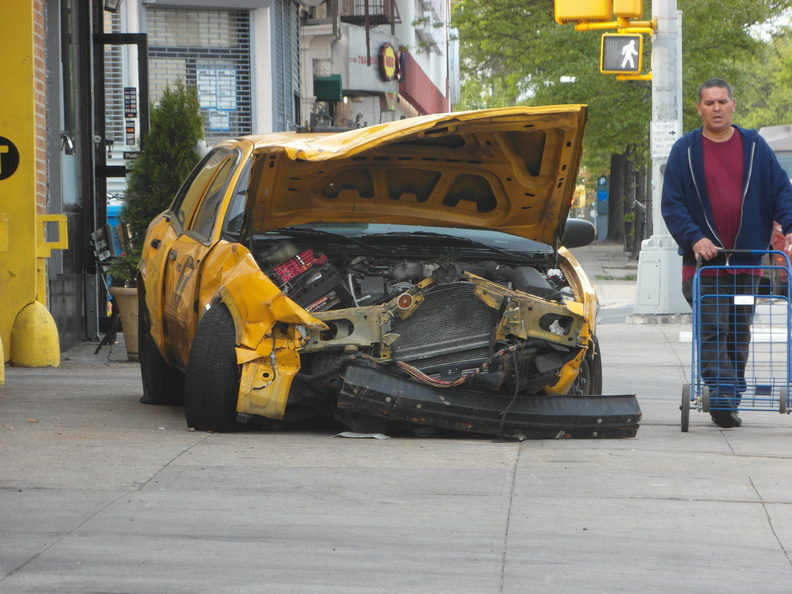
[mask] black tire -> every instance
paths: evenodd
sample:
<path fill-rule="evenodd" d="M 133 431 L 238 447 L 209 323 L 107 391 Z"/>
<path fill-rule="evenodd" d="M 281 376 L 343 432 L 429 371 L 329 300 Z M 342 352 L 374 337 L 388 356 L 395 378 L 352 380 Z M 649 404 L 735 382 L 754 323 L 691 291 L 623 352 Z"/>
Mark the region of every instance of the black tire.
<path fill-rule="evenodd" d="M 184 374 L 169 365 L 160 352 L 151 336 L 150 329 L 150 318 L 145 302 L 145 290 L 141 287 L 138 292 L 139 298 L 138 318 L 139 358 L 143 388 L 143 395 L 139 401 L 144 404 L 163 405 L 181 404 L 184 400 Z"/>
<path fill-rule="evenodd" d="M 709 386 L 705 385 L 701 387 L 701 411 L 706 413 L 710 413 L 710 399 Z"/>
<path fill-rule="evenodd" d="M 598 342 L 596 338 L 592 338 L 591 343 L 585 356 L 581 364 L 580 370 L 569 391 L 569 395 L 587 396 L 588 395 L 602 395 L 602 362 Z"/>
<path fill-rule="evenodd" d="M 237 363 L 235 350 L 236 342 L 234 321 L 227 307 L 221 303 L 207 310 L 200 322 L 192 345 L 186 374 L 185 397 L 185 414 L 188 427 L 203 431 L 230 432 L 242 430 L 246 427 L 236 420 L 236 409 L 240 380 L 240 369 Z"/>
<path fill-rule="evenodd" d="M 779 410 L 778 408 L 780 414 L 788 414 L 788 409 L 787 402 L 789 394 L 787 387 L 781 387 L 779 390 Z"/>
<path fill-rule="evenodd" d="M 683 384 L 682 399 L 680 408 L 681 412 L 681 432 L 688 432 L 689 428 L 689 424 L 691 403 L 691 384 Z"/>

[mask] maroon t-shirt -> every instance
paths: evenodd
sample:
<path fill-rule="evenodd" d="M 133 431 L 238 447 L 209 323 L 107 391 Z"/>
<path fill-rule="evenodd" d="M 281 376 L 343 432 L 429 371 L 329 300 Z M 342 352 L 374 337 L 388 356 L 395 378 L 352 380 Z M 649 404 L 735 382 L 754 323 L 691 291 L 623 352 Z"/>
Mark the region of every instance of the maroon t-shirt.
<path fill-rule="evenodd" d="M 716 234 L 720 239 L 724 248 L 734 248 L 734 243 L 740 226 L 742 213 L 744 153 L 741 135 L 735 130 L 730 139 L 720 143 L 702 136 L 705 178 Z M 695 265 L 685 265 L 683 269 L 683 281 L 693 278 L 695 272 Z M 729 269 L 729 273 L 758 273 L 754 269 Z M 727 271 L 721 270 L 702 270 L 702 275 L 723 274 Z"/>
<path fill-rule="evenodd" d="M 718 143 L 703 136 L 704 167 L 707 190 L 713 214 L 717 234 L 725 248 L 732 248 L 740 226 L 743 187 L 743 147 L 740 133 L 735 131 L 729 140 Z"/>

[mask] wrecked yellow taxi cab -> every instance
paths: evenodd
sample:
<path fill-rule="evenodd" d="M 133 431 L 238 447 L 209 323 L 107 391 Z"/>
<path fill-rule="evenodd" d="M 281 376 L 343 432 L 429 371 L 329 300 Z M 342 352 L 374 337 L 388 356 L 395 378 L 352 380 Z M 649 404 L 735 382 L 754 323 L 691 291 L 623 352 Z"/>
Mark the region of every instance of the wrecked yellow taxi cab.
<path fill-rule="evenodd" d="M 587 109 L 582 104 L 533 108 L 519 107 L 423 116 L 370 127 L 330 133 L 307 130 L 232 139 L 214 147 L 188 177 L 169 208 L 149 225 L 138 275 L 140 360 L 145 404 L 184 402 L 187 425 L 198 430 L 233 431 L 249 428 L 274 428 L 313 416 L 335 417 L 353 431 L 379 432 L 434 427 L 517 438 L 635 436 L 641 413 L 634 395 L 602 396 L 601 355 L 596 337 L 597 295 L 568 248 L 586 245 L 595 237 L 591 224 L 568 217 L 578 174 Z"/>

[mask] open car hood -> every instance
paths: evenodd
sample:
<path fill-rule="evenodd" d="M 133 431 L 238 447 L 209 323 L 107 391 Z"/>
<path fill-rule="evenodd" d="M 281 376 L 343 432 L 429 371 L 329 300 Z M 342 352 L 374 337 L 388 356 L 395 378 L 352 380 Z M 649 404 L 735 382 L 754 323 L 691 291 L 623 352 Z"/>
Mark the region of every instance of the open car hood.
<path fill-rule="evenodd" d="M 496 229 L 552 245 L 563 230 L 577 181 L 587 109 L 583 104 L 532 108 L 518 107 L 431 115 L 332 134 L 288 133 L 250 137 L 255 144 L 253 170 L 249 189 L 248 214 L 254 233 L 295 225 L 322 222 L 368 222 Z"/>

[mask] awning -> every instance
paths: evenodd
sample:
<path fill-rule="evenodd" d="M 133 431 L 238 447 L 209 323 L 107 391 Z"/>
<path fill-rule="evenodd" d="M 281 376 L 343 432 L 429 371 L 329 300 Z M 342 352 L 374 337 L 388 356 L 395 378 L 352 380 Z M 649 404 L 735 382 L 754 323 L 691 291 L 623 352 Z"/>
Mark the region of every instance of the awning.
<path fill-rule="evenodd" d="M 333 74 L 328 77 L 314 78 L 314 93 L 317 101 L 343 101 L 342 79 L 340 74 Z"/>

